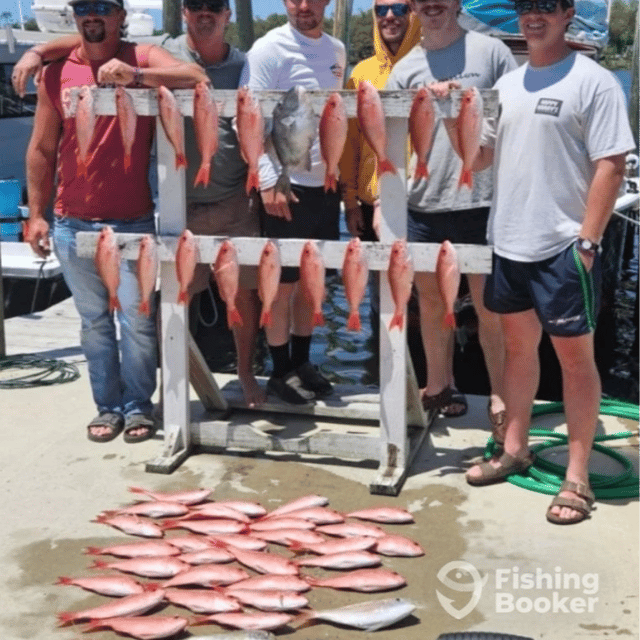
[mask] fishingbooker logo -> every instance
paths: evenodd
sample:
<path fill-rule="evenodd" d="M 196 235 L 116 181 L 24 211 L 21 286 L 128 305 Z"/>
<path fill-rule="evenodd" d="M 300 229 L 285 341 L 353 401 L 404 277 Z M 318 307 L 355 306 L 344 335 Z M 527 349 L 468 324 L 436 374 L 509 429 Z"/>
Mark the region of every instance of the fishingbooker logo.
<path fill-rule="evenodd" d="M 571 613 L 576 614 L 593 613 L 599 600 L 599 575 L 595 573 L 587 573 L 581 574 L 563 571 L 561 567 L 555 567 L 552 572 L 538 568 L 534 571 L 523 572 L 517 567 L 496 569 L 494 578 L 495 610 L 497 614 L 521 613 L 528 614 Z M 471 599 L 461 608 L 454 607 L 454 599 L 446 596 L 436 589 L 437 597 L 444 610 L 457 620 L 464 618 L 477 606 L 489 576 L 482 576 L 475 566 L 468 562 L 459 560 L 450 562 L 443 566 L 437 574 L 439 581 L 451 590 L 463 593 L 471 592 Z M 455 580 L 451 579 L 448 574 L 455 570 Z"/>

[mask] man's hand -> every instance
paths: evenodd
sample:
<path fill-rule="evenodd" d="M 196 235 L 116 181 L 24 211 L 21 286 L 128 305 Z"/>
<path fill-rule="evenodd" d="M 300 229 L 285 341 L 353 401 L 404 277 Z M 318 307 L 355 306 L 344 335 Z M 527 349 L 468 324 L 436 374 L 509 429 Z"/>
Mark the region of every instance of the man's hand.
<path fill-rule="evenodd" d="M 433 82 L 427 85 L 427 87 L 433 94 L 436 98 L 443 99 L 449 96 L 450 92 L 453 90 L 461 89 L 461 84 L 456 81 L 441 81 L 439 82 Z"/>
<path fill-rule="evenodd" d="M 24 240 L 30 244 L 33 251 L 40 257 L 45 258 L 51 253 L 49 234 L 49 224 L 42 218 L 30 218 L 25 224 Z"/>
<path fill-rule="evenodd" d="M 109 84 L 128 85 L 134 82 L 136 70 L 134 67 L 120 60 L 113 58 L 104 64 L 98 69 L 97 80 L 99 84 Z"/>
<path fill-rule="evenodd" d="M 276 188 L 270 188 L 261 191 L 261 194 L 264 207 L 267 214 L 272 216 L 286 219 L 288 221 L 292 220 L 287 198 L 285 194 L 274 189 Z"/>
<path fill-rule="evenodd" d="M 27 83 L 29 78 L 33 76 L 35 85 L 37 86 L 41 78 L 43 67 L 42 58 L 36 53 L 28 49 L 14 66 L 11 78 L 13 87 L 15 91 L 22 99 L 25 95 Z"/>
<path fill-rule="evenodd" d="M 353 237 L 359 237 L 364 230 L 364 221 L 362 211 L 360 206 L 356 205 L 355 207 L 350 208 L 345 211 L 346 224 L 349 232 Z"/>

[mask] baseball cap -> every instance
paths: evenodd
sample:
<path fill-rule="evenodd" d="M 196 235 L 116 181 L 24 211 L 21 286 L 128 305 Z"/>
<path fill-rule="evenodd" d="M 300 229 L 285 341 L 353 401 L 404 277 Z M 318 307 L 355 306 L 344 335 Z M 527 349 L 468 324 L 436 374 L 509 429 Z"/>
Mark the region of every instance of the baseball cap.
<path fill-rule="evenodd" d="M 119 8 L 124 8 L 124 0 L 103 0 L 103 1 L 118 7 Z M 71 0 L 67 3 L 72 6 L 81 2 L 87 2 L 87 1 L 91 2 L 93 0 Z"/>

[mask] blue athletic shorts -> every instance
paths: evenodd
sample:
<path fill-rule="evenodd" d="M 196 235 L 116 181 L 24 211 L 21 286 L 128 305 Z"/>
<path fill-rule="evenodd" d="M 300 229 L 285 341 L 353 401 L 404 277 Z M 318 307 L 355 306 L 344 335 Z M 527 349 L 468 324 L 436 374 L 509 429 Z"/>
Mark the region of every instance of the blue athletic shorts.
<path fill-rule="evenodd" d="M 489 211 L 488 206 L 470 209 L 433 213 L 424 213 L 409 209 L 407 220 L 407 238 L 409 242 L 421 242 L 440 243 L 448 239 L 451 243 L 487 245 L 486 234 Z"/>
<path fill-rule="evenodd" d="M 567 337 L 583 335 L 594 331 L 600 304 L 601 262 L 599 253 L 595 257 L 593 268 L 587 273 L 575 245 L 571 245 L 557 256 L 542 261 L 529 263 L 513 261 L 494 254 L 492 272 L 487 278 L 484 293 L 484 303 L 487 309 L 502 314 L 514 313 L 534 309 L 545 331 L 554 336 Z"/>
<path fill-rule="evenodd" d="M 292 184 L 292 191 L 298 199 L 298 203 L 289 203 L 292 219 L 291 221 L 267 214 L 262 205 L 260 207 L 260 214 L 263 237 L 274 238 L 299 238 L 325 240 L 339 240 L 340 195 L 332 191 L 325 192 L 323 187 L 306 187 Z M 281 271 L 281 282 L 288 283 L 296 282 L 299 278 L 299 267 L 283 267 Z"/>

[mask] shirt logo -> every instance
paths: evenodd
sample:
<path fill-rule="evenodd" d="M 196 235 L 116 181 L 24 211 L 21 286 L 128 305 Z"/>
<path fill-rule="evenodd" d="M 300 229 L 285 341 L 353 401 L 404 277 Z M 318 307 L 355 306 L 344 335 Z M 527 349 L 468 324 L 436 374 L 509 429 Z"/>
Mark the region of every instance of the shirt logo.
<path fill-rule="evenodd" d="M 560 114 L 560 110 L 562 105 L 562 101 L 548 98 L 540 98 L 540 99 L 535 109 L 536 114 L 548 115 L 558 117 Z"/>
<path fill-rule="evenodd" d="M 342 79 L 344 71 L 341 65 L 340 65 L 336 63 L 331 66 L 330 69 L 332 73 L 336 78 L 341 79 Z"/>

